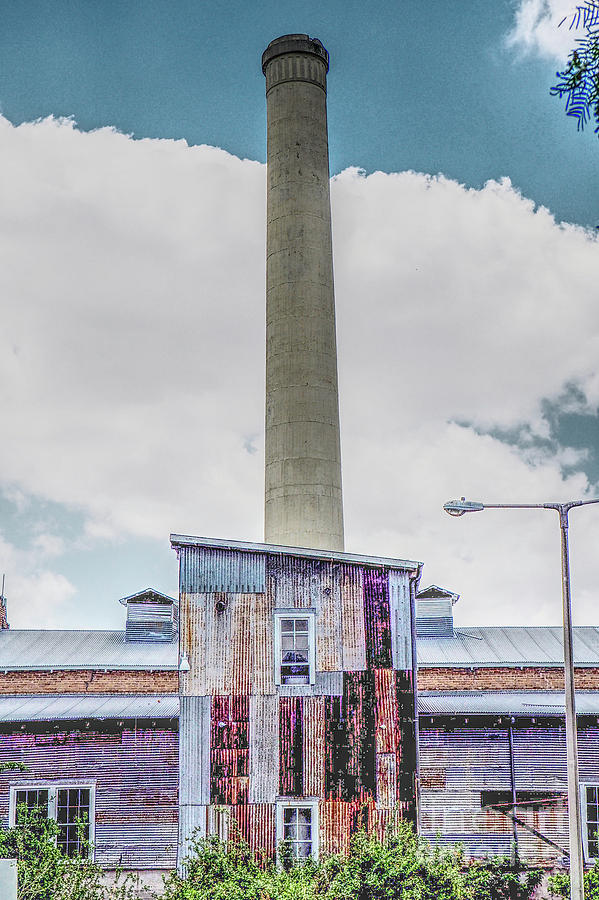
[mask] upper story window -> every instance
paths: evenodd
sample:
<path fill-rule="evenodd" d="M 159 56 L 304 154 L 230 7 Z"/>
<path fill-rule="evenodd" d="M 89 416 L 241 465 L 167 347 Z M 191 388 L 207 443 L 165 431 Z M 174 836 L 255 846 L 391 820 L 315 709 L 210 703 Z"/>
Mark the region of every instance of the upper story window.
<path fill-rule="evenodd" d="M 56 821 L 58 826 L 57 844 L 68 857 L 89 855 L 93 838 L 94 810 L 94 788 L 89 785 L 78 785 L 36 784 L 35 786 L 15 785 L 11 787 L 10 800 L 10 824 L 13 827 L 22 823 L 26 810 L 33 812 L 35 809 L 42 818 Z"/>
<path fill-rule="evenodd" d="M 592 861 L 599 859 L 599 784 L 590 785 L 581 785 L 582 797 L 583 836 L 584 852 L 585 860 Z"/>
<path fill-rule="evenodd" d="M 315 659 L 314 612 L 305 610 L 291 610 L 275 612 L 275 683 L 281 685 L 313 684 L 315 680 Z"/>

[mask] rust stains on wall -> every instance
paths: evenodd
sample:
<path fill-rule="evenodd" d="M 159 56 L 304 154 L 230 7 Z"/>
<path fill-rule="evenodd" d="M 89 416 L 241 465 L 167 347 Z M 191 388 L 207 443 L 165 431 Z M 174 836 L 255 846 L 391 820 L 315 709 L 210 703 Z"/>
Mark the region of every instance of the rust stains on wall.
<path fill-rule="evenodd" d="M 216 696 L 212 698 L 211 725 L 211 746 L 210 763 L 211 767 L 210 786 L 211 802 L 215 804 L 237 805 L 248 803 L 249 763 L 249 696 Z"/>
<path fill-rule="evenodd" d="M 279 791 L 281 796 L 303 796 L 303 705 L 304 697 L 280 697 L 279 702 Z"/>
<path fill-rule="evenodd" d="M 364 609 L 366 636 L 366 655 L 368 668 L 392 668 L 392 648 L 389 599 L 388 574 L 385 570 L 377 569 L 365 569 L 364 574 Z"/>

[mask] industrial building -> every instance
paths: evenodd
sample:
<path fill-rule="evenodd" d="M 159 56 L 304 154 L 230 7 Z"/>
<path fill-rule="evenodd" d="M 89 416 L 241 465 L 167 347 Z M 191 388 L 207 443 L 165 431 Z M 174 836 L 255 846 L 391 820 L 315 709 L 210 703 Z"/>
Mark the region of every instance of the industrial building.
<path fill-rule="evenodd" d="M 41 808 L 60 825 L 59 842 L 69 854 L 81 851 L 75 821 L 87 817 L 96 860 L 108 869 L 119 865 L 149 873 L 181 865 L 194 835 L 242 836 L 253 849 L 273 855 L 283 840 L 297 858 L 345 850 L 352 833 L 363 827 L 380 835 L 399 818 L 419 825 L 422 834 L 463 843 L 470 854 L 517 852 L 525 861 L 552 864 L 567 853 L 564 723 L 559 694 L 563 687 L 561 638 L 554 629 L 453 628 L 453 608 L 457 595 L 435 586 L 420 591 L 421 562 L 346 553 L 344 540 L 326 109 L 327 51 L 319 41 L 297 33 L 271 41 L 262 58 L 268 113 L 266 347 L 265 544 L 171 535 L 179 561 L 179 595 L 175 599 L 148 589 L 121 601 L 128 611 L 122 632 L 10 630 L 3 597 L 0 637 L 0 760 L 23 765 L 0 773 L 0 823 L 15 824 L 20 803 Z M 580 750 L 588 860 L 597 856 L 599 668 L 599 628 L 576 629 L 576 661 L 581 693 Z"/>

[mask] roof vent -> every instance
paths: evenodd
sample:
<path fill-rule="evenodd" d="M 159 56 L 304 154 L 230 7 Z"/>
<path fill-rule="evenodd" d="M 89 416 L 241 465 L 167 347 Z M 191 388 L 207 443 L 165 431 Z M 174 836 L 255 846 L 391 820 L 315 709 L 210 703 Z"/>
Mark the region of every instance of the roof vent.
<path fill-rule="evenodd" d="M 151 589 L 147 589 L 143 591 L 120 600 L 127 608 L 127 616 L 125 632 L 125 642 L 172 642 L 177 634 L 178 614 L 178 605 L 175 599 Z"/>
<path fill-rule="evenodd" d="M 418 638 L 429 637 L 454 637 L 452 608 L 459 598 L 459 595 L 446 590 L 435 585 L 432 585 L 416 594 L 416 633 Z"/>

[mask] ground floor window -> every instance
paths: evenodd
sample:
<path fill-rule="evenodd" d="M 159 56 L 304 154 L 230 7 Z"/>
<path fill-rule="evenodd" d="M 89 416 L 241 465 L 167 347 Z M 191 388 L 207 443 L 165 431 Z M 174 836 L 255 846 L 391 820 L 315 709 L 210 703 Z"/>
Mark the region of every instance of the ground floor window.
<path fill-rule="evenodd" d="M 297 799 L 280 801 L 277 805 L 277 846 L 283 845 L 283 851 L 294 859 L 306 859 L 310 857 L 317 858 L 318 854 L 318 801 L 301 801 Z"/>
<path fill-rule="evenodd" d="M 94 804 L 94 789 L 92 785 L 69 784 L 65 785 L 51 784 L 38 784 L 34 786 L 22 785 L 11 786 L 10 809 L 10 826 L 21 824 L 27 811 L 37 810 L 42 817 L 56 822 L 58 826 L 57 843 L 68 857 L 87 855 L 93 842 Z"/>
<path fill-rule="evenodd" d="M 582 797 L 583 838 L 585 859 L 589 861 L 599 859 L 599 784 L 590 785 L 584 783 L 581 787 Z"/>

